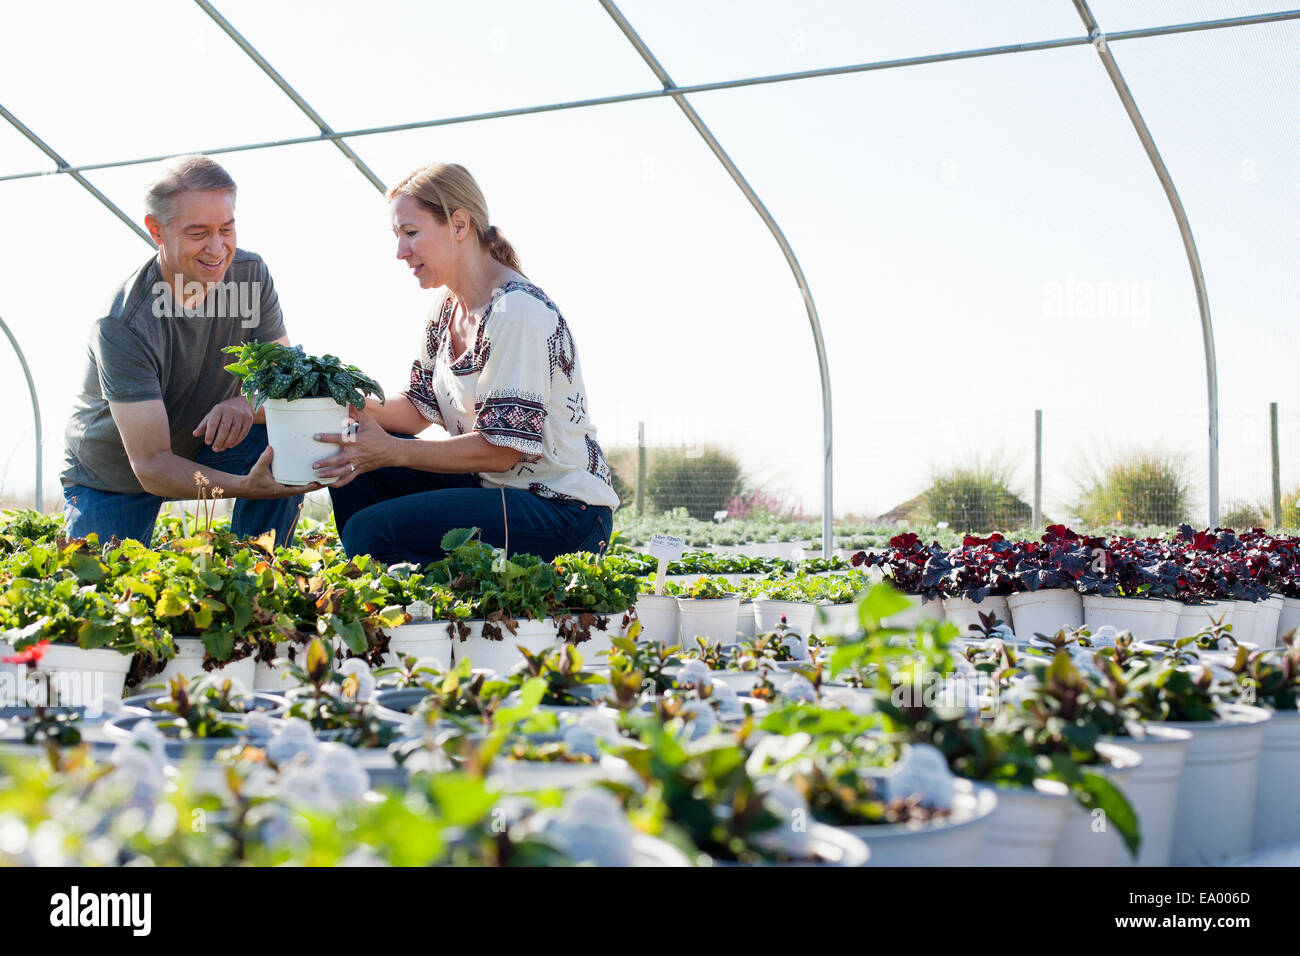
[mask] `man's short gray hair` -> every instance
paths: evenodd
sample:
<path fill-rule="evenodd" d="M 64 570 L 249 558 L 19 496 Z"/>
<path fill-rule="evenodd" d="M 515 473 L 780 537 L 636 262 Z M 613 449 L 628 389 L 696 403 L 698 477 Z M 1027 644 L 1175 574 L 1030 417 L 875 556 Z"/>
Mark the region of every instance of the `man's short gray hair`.
<path fill-rule="evenodd" d="M 175 158 L 169 162 L 159 177 L 148 188 L 145 199 L 146 213 L 155 217 L 163 224 L 170 222 L 177 214 L 175 198 L 180 192 L 202 190 L 215 190 L 230 191 L 233 199 L 237 189 L 235 182 L 222 166 L 206 156 L 195 154 Z"/>

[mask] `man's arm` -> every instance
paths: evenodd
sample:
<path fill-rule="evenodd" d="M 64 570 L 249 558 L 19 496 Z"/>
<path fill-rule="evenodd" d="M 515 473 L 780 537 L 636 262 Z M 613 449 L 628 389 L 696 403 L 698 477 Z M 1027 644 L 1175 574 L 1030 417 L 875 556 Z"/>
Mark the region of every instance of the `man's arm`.
<path fill-rule="evenodd" d="M 318 489 L 317 484 L 300 487 L 284 486 L 275 481 L 270 472 L 271 448 L 267 448 L 248 475 L 236 475 L 198 464 L 173 453 L 170 446 L 169 418 L 161 399 L 137 402 L 110 402 L 109 406 L 133 470 L 145 491 L 164 498 L 185 500 L 196 496 L 195 472 L 208 479 L 209 488 L 220 487 L 227 498 L 269 498 L 288 497 Z"/>
<path fill-rule="evenodd" d="M 196 436 L 202 436 L 205 443 L 218 453 L 241 443 L 253 424 L 265 424 L 265 408 L 260 408 L 255 412 L 246 398 L 240 394 L 213 406 L 191 433 Z M 287 347 L 290 343 L 287 334 L 274 341 Z"/>

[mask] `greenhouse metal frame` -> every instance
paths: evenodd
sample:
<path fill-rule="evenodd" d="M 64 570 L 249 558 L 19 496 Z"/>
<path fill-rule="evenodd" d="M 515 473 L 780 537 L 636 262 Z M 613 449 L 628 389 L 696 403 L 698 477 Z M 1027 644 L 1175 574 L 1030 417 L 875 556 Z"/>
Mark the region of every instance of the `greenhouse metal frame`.
<path fill-rule="evenodd" d="M 1214 333 L 1204 276 L 1191 226 L 1172 178 L 1110 47 L 1121 41 L 1300 19 L 1300 9 L 1220 19 L 1189 22 L 1106 33 L 1085 0 L 1071 0 L 1086 31 L 1085 35 L 956 51 L 683 86 L 677 85 L 613 0 L 597 0 L 662 85 L 660 89 L 341 131 L 335 130 L 208 0 L 194 1 L 320 131 L 318 135 L 186 150 L 145 157 L 70 164 L 22 120 L 0 104 L 0 116 L 54 162 L 54 169 L 0 175 L 0 183 L 53 175 L 68 175 L 152 248 L 153 243 L 142 228 L 84 176 L 85 172 L 153 163 L 192 152 L 214 155 L 330 141 L 381 194 L 387 187 L 346 141 L 382 134 L 671 97 L 758 214 L 779 247 L 793 275 L 805 306 L 817 357 L 823 412 L 823 554 L 833 552 L 832 405 L 829 370 L 821 323 L 809 283 L 795 253 L 776 220 L 713 133 L 685 97 L 692 94 L 1026 52 L 1093 45 L 1160 182 L 1177 223 L 1195 289 L 1203 343 L 1207 399 L 1209 523 L 1214 527 L 1219 521 L 1219 397 Z M 0 327 L 19 358 L 31 396 L 36 440 L 36 506 L 43 511 L 41 418 L 35 385 L 23 350 L 2 317 Z"/>

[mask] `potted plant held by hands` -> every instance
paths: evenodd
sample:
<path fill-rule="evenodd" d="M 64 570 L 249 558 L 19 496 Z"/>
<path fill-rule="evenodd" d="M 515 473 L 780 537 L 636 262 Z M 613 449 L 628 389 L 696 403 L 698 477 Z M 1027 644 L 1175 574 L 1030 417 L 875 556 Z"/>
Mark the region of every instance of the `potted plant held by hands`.
<path fill-rule="evenodd" d="M 366 395 L 373 394 L 383 401 L 383 389 L 355 366 L 344 366 L 334 355 L 308 356 L 300 346 L 252 342 L 223 349 L 239 359 L 225 368 L 243 381 L 242 390 L 256 411 L 265 405 L 268 441 L 273 450 L 272 474 L 280 484 L 305 485 L 318 481 L 312 467 L 313 462 L 338 452 L 334 445 L 314 440 L 314 434 L 346 432 L 349 421 L 347 406 L 363 410 Z M 328 484 L 337 479 L 323 479 L 320 484 Z"/>

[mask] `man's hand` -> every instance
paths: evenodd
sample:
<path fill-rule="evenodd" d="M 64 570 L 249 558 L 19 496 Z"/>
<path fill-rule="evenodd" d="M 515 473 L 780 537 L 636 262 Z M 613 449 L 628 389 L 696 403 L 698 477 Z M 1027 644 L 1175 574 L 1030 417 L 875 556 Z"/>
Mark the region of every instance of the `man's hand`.
<path fill-rule="evenodd" d="M 271 470 L 271 463 L 273 456 L 273 450 L 269 444 L 245 478 L 246 486 L 242 497 L 260 499 L 290 497 L 318 490 L 324 486 L 316 482 L 301 486 L 290 486 L 279 483 L 274 477 Z"/>
<path fill-rule="evenodd" d="M 246 399 L 241 395 L 216 404 L 194 430 L 192 434 L 196 436 L 202 435 L 206 444 L 210 446 L 214 452 L 222 452 L 238 445 L 247 435 L 254 421 L 252 408 Z"/>
<path fill-rule="evenodd" d="M 355 434 L 339 433 L 325 433 L 312 436 L 318 441 L 341 445 L 339 453 L 313 463 L 317 477 L 321 479 L 337 477 L 337 481 L 332 483 L 332 487 L 341 487 L 348 484 L 356 475 L 397 463 L 394 456 L 397 444 L 403 440 L 392 437 L 366 412 L 349 407 L 350 418 L 358 424 Z"/>

